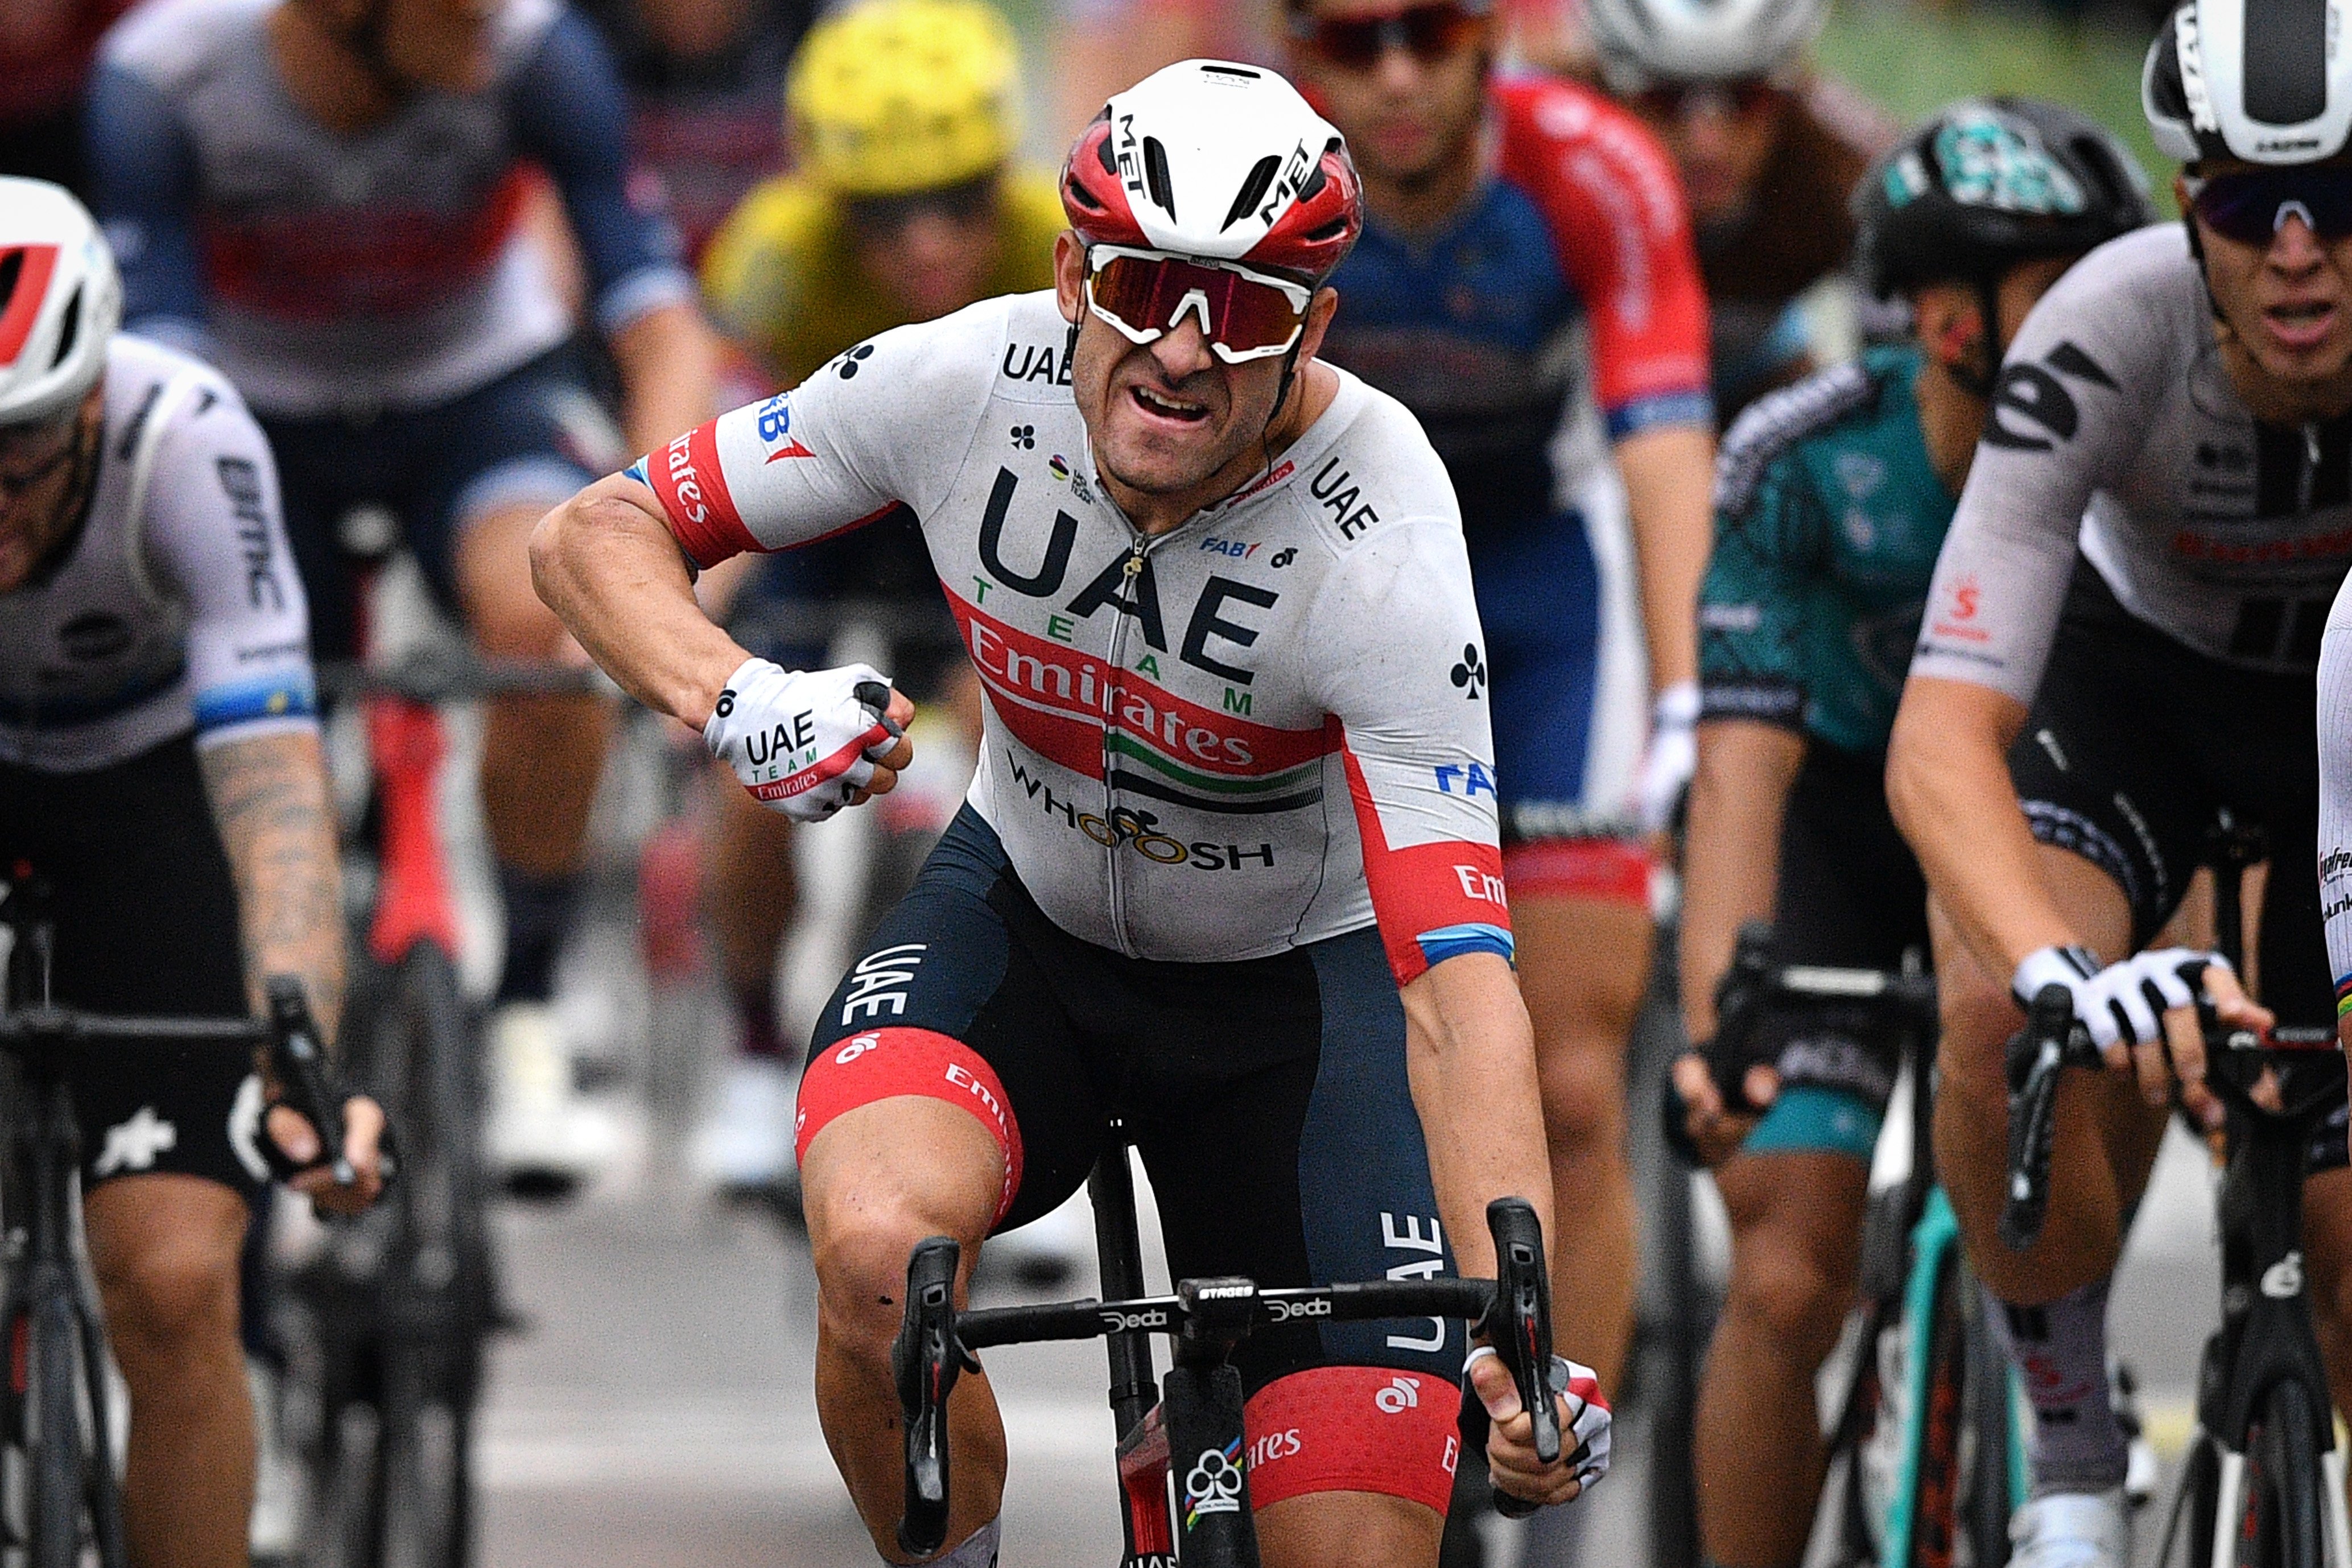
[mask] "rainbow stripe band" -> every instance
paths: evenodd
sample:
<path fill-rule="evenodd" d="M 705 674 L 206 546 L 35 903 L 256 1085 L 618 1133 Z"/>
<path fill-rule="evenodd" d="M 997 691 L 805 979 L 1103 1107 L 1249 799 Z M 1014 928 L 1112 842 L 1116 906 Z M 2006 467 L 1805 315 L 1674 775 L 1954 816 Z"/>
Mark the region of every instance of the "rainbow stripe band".
<path fill-rule="evenodd" d="M 2336 985 L 2336 1011 L 2339 1019 L 2352 1013 L 2352 974 L 2337 979 Z"/>

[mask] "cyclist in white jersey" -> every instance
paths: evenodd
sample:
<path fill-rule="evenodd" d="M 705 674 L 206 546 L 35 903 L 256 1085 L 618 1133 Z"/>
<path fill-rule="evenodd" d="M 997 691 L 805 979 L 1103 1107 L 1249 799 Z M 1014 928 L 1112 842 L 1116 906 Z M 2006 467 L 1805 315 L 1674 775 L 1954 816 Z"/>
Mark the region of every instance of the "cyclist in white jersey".
<path fill-rule="evenodd" d="M 304 600 L 279 522 L 269 448 L 236 395 L 212 368 L 161 345 L 114 332 L 121 296 L 112 260 L 86 212 L 59 186 L 0 178 L 0 879 L 24 866 L 53 885 L 55 1001 L 110 1014 L 246 1014 L 266 973 L 299 975 L 330 1034 L 341 999 L 343 952 L 331 811 L 314 718 Z M 267 1178 L 259 1079 L 207 1054 L 93 1059 L 72 1075 L 81 1131 L 84 1220 L 114 1353 L 131 1392 L 124 1511 L 137 1561 L 216 1568 L 243 1563 L 253 1491 L 254 1429 L 239 1337 L 238 1267 L 250 1199 Z M 361 1207 L 373 1194 L 377 1110 L 360 1100 L 347 1128 L 365 1191 L 331 1190 L 319 1172 L 296 1184 L 334 1207 Z M 316 1138 L 281 1109 L 270 1127 L 289 1154 L 314 1152 Z"/>
<path fill-rule="evenodd" d="M 2317 829 L 2314 676 L 2323 617 L 2352 560 L 2352 168 L 2343 159 L 2352 118 L 2352 57 L 2327 58 L 2303 8 L 2238 0 L 2181 5 L 2149 51 L 2143 99 L 2160 149 L 2187 164 L 2178 185 L 2185 225 L 2144 230 L 2095 250 L 2042 299 L 2010 349 L 1984 436 L 1938 563 L 1890 751 L 1889 801 L 1927 877 L 1946 1024 L 1936 1125 L 1937 1161 L 2000 1330 L 2021 1359 L 2039 1419 L 2032 1500 L 2016 1528 L 2027 1568 L 2127 1562 L 2123 1438 L 2108 1407 L 2103 1314 L 2125 1217 L 2142 1189 L 2174 1091 L 2206 1127 L 2219 1124 L 2191 1005 L 2200 978 L 2230 1017 L 2324 1026 L 2331 1015 L 2315 879 L 2297 868 Z M 2033 1250 L 2011 1254 L 1997 1239 L 2008 1121 L 2000 1049 L 2027 996 L 2063 984 L 2114 1071 L 2063 1093 L 2046 1231 Z M 2267 829 L 2274 858 L 2261 912 L 2258 976 L 2266 1013 L 2210 954 L 2151 945 L 2179 903 L 2221 809 Z M 2352 1192 L 2340 1128 L 2311 1152 L 2306 1224 L 2315 1308 L 2341 1346 L 2352 1245 Z M 2352 1406 L 2342 1358 L 2331 1370 L 2338 1403 Z"/>
<path fill-rule="evenodd" d="M 801 1094 L 799 1139 L 822 1310 L 818 1396 L 830 1441 L 881 1552 L 895 1562 L 901 1465 L 888 1353 L 909 1247 L 938 1232 L 965 1244 L 1055 1206 L 1080 1182 L 1118 1117 L 1144 1152 L 1178 1274 L 1243 1273 L 1264 1281 L 1440 1272 L 1488 1267 L 1480 1207 L 1506 1192 L 1550 1208 L 1529 1026 L 1511 974 L 1491 774 L 1486 666 L 1454 496 L 1425 437 L 1394 401 L 1313 358 L 1339 301 L 1321 283 L 1360 229 L 1360 196 L 1340 138 L 1271 72 L 1190 60 L 1115 97 L 1069 155 L 1055 291 L 998 299 L 851 348 L 795 390 L 701 427 L 550 515 L 533 542 L 541 589 L 597 659 L 647 703 L 697 725 L 755 794 L 808 816 L 890 784 L 907 752 L 852 687 L 865 669 L 793 675 L 745 655 L 696 610 L 686 564 L 807 542 L 904 505 L 916 514 L 988 697 L 982 761 L 965 812 L 826 1010 Z M 1269 1562 L 1433 1562 L 1453 1467 L 1460 1339 L 1437 1324 L 1426 1335 L 1286 1325 L 1242 1346 L 1255 1500 Z M 1496 1421 L 1489 1453 L 1498 1481 L 1530 1500 L 1565 1501 L 1605 1466 L 1606 1411 L 1585 1372 L 1564 1404 L 1586 1446 L 1546 1470 L 1525 1446 L 1526 1417 L 1483 1354 L 1471 1373 Z M 956 1394 L 955 1565 L 993 1561 L 1003 1439 L 982 1380 Z"/>

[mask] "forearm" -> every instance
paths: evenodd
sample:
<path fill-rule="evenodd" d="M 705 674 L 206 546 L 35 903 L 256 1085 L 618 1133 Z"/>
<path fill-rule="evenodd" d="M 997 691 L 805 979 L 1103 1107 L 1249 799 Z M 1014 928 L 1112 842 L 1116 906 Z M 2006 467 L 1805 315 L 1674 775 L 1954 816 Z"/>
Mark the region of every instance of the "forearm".
<path fill-rule="evenodd" d="M 1685 1026 L 1689 1040 L 1705 1041 L 1716 1032 L 1714 992 L 1730 961 L 1740 925 L 1771 917 L 1775 905 L 1780 839 L 1786 801 L 1804 753 L 1805 739 L 1790 731 L 1749 721 L 1729 720 L 1706 722 L 1698 730 L 1698 762 L 1690 794 L 1685 849 L 1680 946 Z"/>
<path fill-rule="evenodd" d="M 637 452 L 656 452 L 679 434 L 693 429 L 719 412 L 716 405 L 718 342 L 696 306 L 682 302 L 653 309 L 611 336 L 611 347 L 625 392 L 624 417 L 627 436 Z"/>
<path fill-rule="evenodd" d="M 249 994 L 259 1010 L 264 977 L 283 974 L 300 979 L 315 1016 L 329 1039 L 336 1038 L 345 980 L 344 932 L 334 824 L 321 746 L 315 731 L 271 734 L 215 745 L 199 752 L 202 775 L 236 889 Z"/>
<path fill-rule="evenodd" d="M 2035 845 L 2006 764 L 2006 749 L 2025 719 L 2023 707 L 1982 687 L 1929 677 L 1915 677 L 1907 685 L 1891 740 L 1887 784 L 1889 805 L 1938 903 L 1979 962 L 1996 974 L 2009 975 L 2024 957 L 2039 948 L 2080 941 L 2047 889 Z"/>
<path fill-rule="evenodd" d="M 530 542 L 533 585 L 595 662 L 639 702 L 700 730 L 706 724 L 728 677 L 751 657 L 703 613 L 679 549 L 662 521 L 629 497 L 648 494 L 634 480 L 619 475 L 598 482 L 541 520 Z"/>
<path fill-rule="evenodd" d="M 1523 1196 L 1534 1206 L 1549 1237 L 1552 1229 L 1551 1191 L 1531 1028 L 1514 975 L 1502 957 L 1471 952 L 1441 963 L 1403 988 L 1412 1094 L 1424 1131 L 1441 1218 L 1451 1235 L 1457 1267 L 1468 1277 L 1492 1277 L 1494 1258 L 1484 1211 L 1489 1200 L 1505 1195 Z"/>
<path fill-rule="evenodd" d="M 1616 444 L 1615 456 L 1626 488 L 1632 530 L 1637 552 L 1641 602 L 1653 689 L 1660 691 L 1696 679 L 1696 605 L 1712 542 L 1712 495 L 1715 442 L 1707 430 L 1675 426 L 1638 433 Z"/>

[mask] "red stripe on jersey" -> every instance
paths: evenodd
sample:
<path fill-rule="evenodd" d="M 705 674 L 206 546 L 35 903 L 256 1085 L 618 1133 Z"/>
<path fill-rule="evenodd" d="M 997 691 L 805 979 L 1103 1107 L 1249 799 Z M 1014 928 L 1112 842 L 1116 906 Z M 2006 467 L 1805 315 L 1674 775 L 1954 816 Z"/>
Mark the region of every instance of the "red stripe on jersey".
<path fill-rule="evenodd" d="M 950 589 L 946 594 L 974 665 L 999 716 L 1017 740 L 1047 759 L 1093 779 L 1103 777 L 1104 731 L 1112 727 L 1188 772 L 1236 780 L 1262 777 L 1323 757 L 1337 741 L 1328 725 L 1301 731 L 1275 728 L 1212 710 L 1174 696 L 1139 675 L 1065 644 L 1043 639 L 989 616 Z"/>
<path fill-rule="evenodd" d="M 717 451 L 716 419 L 681 435 L 646 459 L 648 480 L 662 503 L 673 535 L 698 566 L 707 568 L 737 554 L 761 548 L 742 521 L 721 469 Z"/>
<path fill-rule="evenodd" d="M 12 252 L 21 258 L 13 292 L 0 306 L 0 364 L 12 364 L 22 351 L 37 319 L 60 251 L 54 245 L 30 245 L 14 247 Z"/>
<path fill-rule="evenodd" d="M 1342 746 L 1342 756 L 1360 837 L 1365 871 L 1383 944 L 1400 987 L 1412 983 L 1430 967 L 1419 940 L 1425 934 L 1461 925 L 1489 925 L 1508 931 L 1510 925 L 1499 847 L 1491 844 L 1450 839 L 1395 848 L 1389 847 L 1369 785 L 1353 753 Z"/>

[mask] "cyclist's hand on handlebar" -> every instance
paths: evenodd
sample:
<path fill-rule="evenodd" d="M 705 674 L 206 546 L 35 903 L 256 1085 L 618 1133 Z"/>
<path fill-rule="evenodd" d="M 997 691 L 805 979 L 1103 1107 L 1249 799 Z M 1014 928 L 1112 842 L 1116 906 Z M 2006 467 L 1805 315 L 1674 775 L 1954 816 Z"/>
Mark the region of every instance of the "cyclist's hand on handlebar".
<path fill-rule="evenodd" d="M 1496 1352 L 1484 1345 L 1475 1351 L 1465 1372 L 1490 1420 L 1487 1456 L 1492 1481 L 1498 1489 L 1526 1501 L 1544 1505 L 1571 1502 L 1606 1474 L 1610 1460 L 1612 1415 L 1590 1367 L 1564 1362 L 1568 1370 L 1567 1391 L 1555 1396 L 1565 1442 L 1559 1458 L 1547 1467 L 1537 1459 L 1532 1442 L 1532 1426 L 1508 1368 Z"/>
<path fill-rule="evenodd" d="M 880 673 L 863 664 L 812 672 L 788 672 L 767 659 L 751 658 L 733 671 L 702 731 L 708 750 L 732 770 L 746 790 L 765 805 L 799 821 L 817 821 L 894 787 L 898 773 L 910 763 L 913 750 L 902 733 L 914 708 Z"/>
<path fill-rule="evenodd" d="M 1699 1050 L 1690 1050 L 1679 1057 L 1672 1066 L 1672 1085 L 1684 1102 L 1685 1132 L 1708 1169 L 1718 1167 L 1737 1152 L 1760 1117 L 1727 1105 L 1707 1060 Z M 1751 1106 L 1767 1109 L 1776 1100 L 1780 1085 L 1779 1074 L 1773 1067 L 1760 1063 L 1748 1068 L 1741 1085 Z"/>
<path fill-rule="evenodd" d="M 342 1215 L 361 1213 L 374 1203 L 383 1189 L 380 1145 L 385 1119 L 381 1106 L 370 1097 L 353 1095 L 344 1102 L 344 1152 L 358 1179 L 352 1184 L 339 1184 L 324 1165 L 300 1171 L 288 1181 L 291 1189 L 310 1198 L 318 1208 Z M 300 1166 L 311 1166 L 321 1158 L 320 1142 L 310 1123 L 289 1106 L 276 1103 L 266 1113 L 266 1133 L 287 1158 Z"/>
<path fill-rule="evenodd" d="M 2277 1023 L 2274 1012 L 2253 1002 L 2246 994 L 2237 975 L 2224 964 L 2217 963 L 2205 971 L 2202 988 L 2216 1020 L 2226 1026 L 2260 1032 L 2270 1029 Z M 2256 1105 L 2276 1113 L 2284 1109 L 2283 1091 L 2277 1073 L 2266 1067 L 2249 1092 Z M 2210 1120 L 2200 1113 L 2199 1123 L 2210 1131 L 2219 1131 L 2224 1121 L 2217 1100 Z M 2200 1075 L 2200 1091 L 2205 1100 L 2213 1100 L 2210 1090 L 2203 1089 Z M 2201 1056 L 2204 1042 L 2200 1032 L 2195 1040 Z M 2184 1087 L 2184 1102 L 2189 1098 Z"/>
<path fill-rule="evenodd" d="M 2180 948 L 2147 951 L 2102 968 L 2084 947 L 2047 947 L 2030 954 L 2018 968 L 2011 989 L 2027 999 L 2050 984 L 2063 985 L 2073 998 L 2074 1014 L 2112 1071 L 2134 1073 L 2147 1103 L 2156 1108 L 2168 1103 L 2176 1077 L 2184 1108 L 2209 1131 L 2221 1123 L 2222 1107 L 2205 1084 L 2207 1062 L 2198 1005 L 2200 984 L 2226 1022 L 2269 1019 L 2269 1014 L 2248 1002 L 2224 960 L 2215 953 Z"/>

